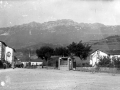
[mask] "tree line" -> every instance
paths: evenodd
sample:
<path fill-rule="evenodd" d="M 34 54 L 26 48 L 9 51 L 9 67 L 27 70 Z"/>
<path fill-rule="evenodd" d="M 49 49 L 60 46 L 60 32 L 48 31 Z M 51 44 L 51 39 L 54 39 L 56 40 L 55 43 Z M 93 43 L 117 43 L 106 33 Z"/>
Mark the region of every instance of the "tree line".
<path fill-rule="evenodd" d="M 90 45 L 88 44 L 86 44 L 81 41 L 77 43 L 73 42 L 67 46 L 65 47 L 59 47 L 54 49 L 51 47 L 47 46 L 43 46 L 40 48 L 36 50 L 36 53 L 38 57 L 48 62 L 48 61 L 51 57 L 52 56 L 62 56 L 60 57 L 67 56 L 72 56 L 70 57 L 76 56 L 80 58 L 81 61 L 82 59 L 82 61 L 86 59 L 89 55 L 92 50 Z M 98 65 L 101 67 L 113 67 L 120 68 L 120 58 L 115 58 L 113 57 L 111 61 L 110 57 L 102 57 L 104 58 L 100 58 Z"/>
<path fill-rule="evenodd" d="M 85 60 L 88 56 L 89 54 L 92 50 L 90 45 L 88 44 L 86 44 L 81 41 L 77 43 L 73 42 L 67 46 L 65 47 L 60 47 L 53 49 L 53 48 L 48 46 L 44 46 L 36 50 L 36 53 L 38 57 L 47 61 L 51 58 L 50 57 L 55 55 L 58 56 L 76 56 L 80 58 L 80 60 Z"/>

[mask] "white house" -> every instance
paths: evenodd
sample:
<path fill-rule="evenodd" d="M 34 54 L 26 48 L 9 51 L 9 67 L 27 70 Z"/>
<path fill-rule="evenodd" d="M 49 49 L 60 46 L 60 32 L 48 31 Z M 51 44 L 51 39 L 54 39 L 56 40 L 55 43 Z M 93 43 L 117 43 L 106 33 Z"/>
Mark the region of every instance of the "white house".
<path fill-rule="evenodd" d="M 109 54 L 112 61 L 113 58 L 120 58 L 120 50 L 112 50 L 108 51 Z"/>
<path fill-rule="evenodd" d="M 31 58 L 23 57 L 20 59 L 22 62 L 25 68 L 27 65 L 28 64 L 30 63 L 30 65 L 42 65 L 43 64 L 43 60 L 39 58 L 35 55 L 32 55 Z"/>
<path fill-rule="evenodd" d="M 39 60 L 31 60 L 30 63 L 31 67 L 33 65 L 42 65 L 43 63 L 43 61 Z M 22 62 L 24 66 L 25 68 L 26 66 L 29 62 L 30 61 L 22 61 Z"/>
<path fill-rule="evenodd" d="M 33 61 L 32 59 L 31 64 L 32 65 L 42 65 L 43 62 L 41 61 L 35 60 Z"/>
<path fill-rule="evenodd" d="M 37 57 L 39 56 L 33 55 L 32 54 L 31 59 L 30 63 L 31 61 L 31 65 L 42 65 L 43 64 L 43 60 L 39 58 Z"/>
<path fill-rule="evenodd" d="M 94 66 L 96 62 L 97 64 L 101 58 L 109 56 L 108 55 L 108 54 L 104 52 L 99 50 L 95 50 L 90 56 L 90 65 Z"/>
<path fill-rule="evenodd" d="M 5 60 L 9 62 L 11 64 L 14 59 L 14 50 L 11 48 L 7 46 L 6 48 L 5 46 Z"/>

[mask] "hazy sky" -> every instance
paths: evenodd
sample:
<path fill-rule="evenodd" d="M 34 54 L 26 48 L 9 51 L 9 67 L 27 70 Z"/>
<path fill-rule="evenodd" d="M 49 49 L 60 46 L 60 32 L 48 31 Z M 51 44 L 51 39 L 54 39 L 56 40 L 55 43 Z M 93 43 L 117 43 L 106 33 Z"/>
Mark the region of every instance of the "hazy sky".
<path fill-rule="evenodd" d="M 34 21 L 42 23 L 44 22 L 57 20 L 58 19 L 71 19 L 77 22 L 82 23 L 80 22 L 89 23 L 102 23 L 106 25 L 120 25 L 120 0 L 4 0 L 2 1 L 0 0 L 0 27 L 3 27 L 17 25 Z"/>

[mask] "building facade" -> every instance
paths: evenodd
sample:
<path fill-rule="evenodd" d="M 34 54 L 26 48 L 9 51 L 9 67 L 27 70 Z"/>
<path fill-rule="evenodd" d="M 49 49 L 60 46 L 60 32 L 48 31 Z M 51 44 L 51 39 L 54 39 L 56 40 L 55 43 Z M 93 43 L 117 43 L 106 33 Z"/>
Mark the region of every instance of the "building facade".
<path fill-rule="evenodd" d="M 98 50 L 94 51 L 90 56 L 90 65 L 95 66 L 93 65 L 98 64 L 101 58 L 109 56 L 108 54 L 102 51 Z"/>

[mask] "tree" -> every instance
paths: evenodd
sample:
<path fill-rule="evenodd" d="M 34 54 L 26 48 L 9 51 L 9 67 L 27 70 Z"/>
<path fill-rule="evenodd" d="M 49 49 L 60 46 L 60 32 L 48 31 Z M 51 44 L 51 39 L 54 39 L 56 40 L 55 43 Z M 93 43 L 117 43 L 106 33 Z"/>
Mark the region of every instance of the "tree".
<path fill-rule="evenodd" d="M 36 50 L 36 53 L 39 58 L 44 59 L 47 61 L 47 66 L 48 64 L 48 58 L 49 60 L 54 51 L 54 49 L 48 46 L 45 46 L 41 47 L 41 48 Z"/>
<path fill-rule="evenodd" d="M 55 53 L 53 54 L 60 56 L 68 56 L 69 54 L 69 50 L 65 47 L 60 47 L 55 49 Z"/>
<path fill-rule="evenodd" d="M 85 60 L 88 56 L 91 50 L 92 50 L 90 45 L 88 44 L 83 44 L 81 40 L 79 43 L 71 42 L 73 43 L 68 46 L 67 47 L 71 53 L 75 55 L 76 56 L 78 56 L 81 60 Z M 82 61 L 81 64 L 82 66 Z"/>

